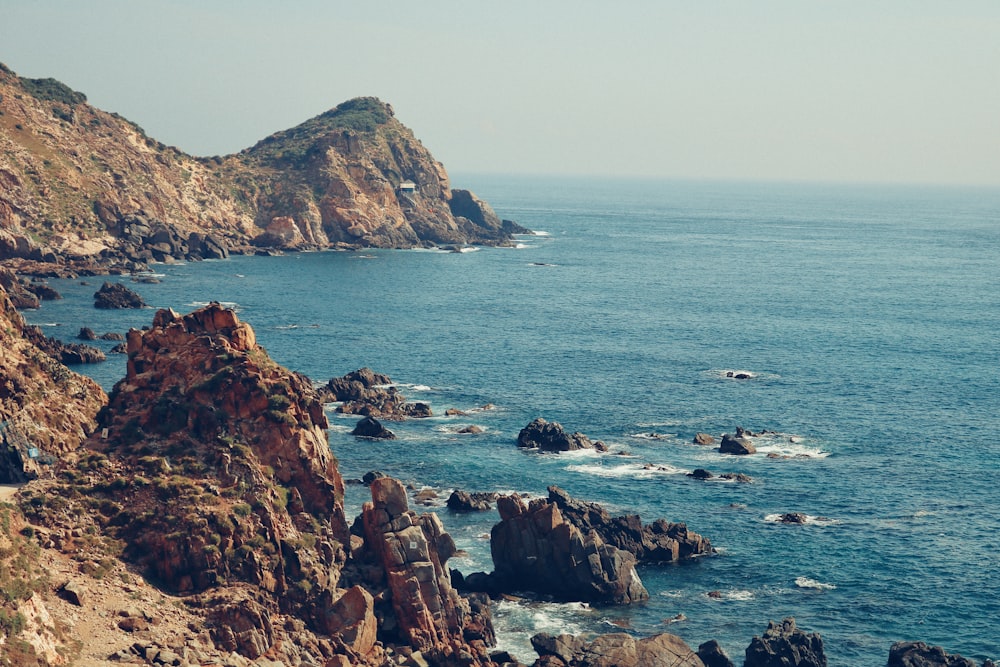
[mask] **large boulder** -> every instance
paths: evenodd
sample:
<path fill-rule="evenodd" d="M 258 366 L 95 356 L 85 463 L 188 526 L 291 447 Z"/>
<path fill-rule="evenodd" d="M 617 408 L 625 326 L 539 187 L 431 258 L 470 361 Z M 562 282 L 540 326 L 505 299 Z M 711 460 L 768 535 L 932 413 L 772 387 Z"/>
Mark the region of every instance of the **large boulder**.
<path fill-rule="evenodd" d="M 497 493 L 470 493 L 456 489 L 452 493 L 445 503 L 450 511 L 460 513 L 467 512 L 488 511 L 491 509 L 498 495 Z"/>
<path fill-rule="evenodd" d="M 577 432 L 568 434 L 558 422 L 549 422 L 541 418 L 536 418 L 519 432 L 517 442 L 519 447 L 529 449 L 536 449 L 547 452 L 553 452 L 572 451 L 582 449 L 606 449 L 603 444 L 593 442 L 584 434 Z"/>
<path fill-rule="evenodd" d="M 542 499 L 534 499 L 527 506 L 519 496 L 499 496 L 497 503 L 501 521 L 491 530 L 491 551 L 495 569 L 491 578 L 493 586 L 506 591 L 530 591 L 568 601 L 582 601 L 600 603 L 625 604 L 648 599 L 648 593 L 634 570 L 635 556 L 606 543 L 595 530 L 584 533 L 564 517 L 556 504 Z"/>
<path fill-rule="evenodd" d="M 549 500 L 559 508 L 563 517 L 585 534 L 591 531 L 597 532 L 606 543 L 633 554 L 639 563 L 658 563 L 671 562 L 714 553 L 709 540 L 689 530 L 685 523 L 674 523 L 659 519 L 645 526 L 638 515 L 613 517 L 599 504 L 576 500 L 558 486 L 549 486 Z"/>
<path fill-rule="evenodd" d="M 890 649 L 887 667 L 977 667 L 975 662 L 959 655 L 946 653 L 942 647 L 936 646 L 930 646 L 923 642 L 897 642 L 892 645 Z"/>
<path fill-rule="evenodd" d="M 552 636 L 541 632 L 531 638 L 532 645 L 543 661 L 550 656 L 558 659 L 560 663 L 547 662 L 551 664 L 563 664 L 578 667 L 705 667 L 699 656 L 680 637 L 667 633 L 644 638 L 636 638 L 625 633 L 612 633 L 601 635 L 589 642 L 570 635 Z"/>
<path fill-rule="evenodd" d="M 817 633 L 807 633 L 796 627 L 794 618 L 789 617 L 778 623 L 771 621 L 762 637 L 755 636 L 745 652 L 744 667 L 826 667 L 827 661 L 824 652 L 822 637 Z"/>
<path fill-rule="evenodd" d="M 736 455 L 750 455 L 756 453 L 756 449 L 749 438 L 736 436 L 728 434 L 723 434 L 720 446 L 720 453 Z"/>
<path fill-rule="evenodd" d="M 147 307 L 145 303 L 140 295 L 120 283 L 105 282 L 102 286 L 94 295 L 95 302 L 94 307 L 100 309 L 134 309 Z"/>
<path fill-rule="evenodd" d="M 385 427 L 376 419 L 370 416 L 366 416 L 357 423 L 351 434 L 360 437 L 375 439 L 396 439 L 395 434 Z"/>

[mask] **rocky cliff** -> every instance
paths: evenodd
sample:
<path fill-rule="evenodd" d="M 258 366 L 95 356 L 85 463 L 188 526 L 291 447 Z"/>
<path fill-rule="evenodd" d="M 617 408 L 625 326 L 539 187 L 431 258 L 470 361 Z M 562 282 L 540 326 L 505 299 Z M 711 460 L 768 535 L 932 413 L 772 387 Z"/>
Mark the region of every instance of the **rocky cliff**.
<path fill-rule="evenodd" d="M 411 247 L 466 243 L 503 244 L 520 228 L 500 221 L 487 204 L 465 191 L 452 192 L 446 170 L 380 100 L 366 97 L 348 101 L 294 128 L 273 135 L 236 155 L 196 158 L 147 136 L 137 124 L 89 105 L 86 96 L 53 79 L 26 79 L 0 64 L 0 260 L 18 258 L 20 269 L 45 270 L 27 262 L 68 263 L 78 270 L 130 269 L 147 262 L 221 257 L 230 250 L 247 251 L 254 245 L 293 249 L 341 247 Z"/>
<path fill-rule="evenodd" d="M 471 604 L 451 589 L 445 564 L 455 546 L 438 521 L 409 513 L 401 486 L 388 479 L 373 489 L 373 506 L 366 510 L 366 539 L 351 535 L 343 509 L 343 482 L 328 445 L 323 407 L 309 380 L 274 363 L 257 343 L 254 331 L 231 311 L 213 304 L 184 316 L 169 310 L 157 311 L 150 329 L 129 331 L 127 372 L 98 416 L 98 428 L 77 463 L 58 465 L 55 478 L 23 489 L 20 503 L 39 543 L 90 564 L 83 572 L 103 575 L 121 560 L 165 594 L 178 595 L 208 635 L 190 643 L 204 657 L 234 654 L 253 660 L 263 656 L 286 664 L 383 665 L 389 652 L 423 652 L 440 664 L 489 665 L 485 642 L 492 637 L 487 609 Z M 405 562 L 396 562 L 387 544 L 420 545 Z M 120 650 L 129 652 L 127 635 L 119 632 Z M 124 623 L 143 625 L 139 615 Z"/>

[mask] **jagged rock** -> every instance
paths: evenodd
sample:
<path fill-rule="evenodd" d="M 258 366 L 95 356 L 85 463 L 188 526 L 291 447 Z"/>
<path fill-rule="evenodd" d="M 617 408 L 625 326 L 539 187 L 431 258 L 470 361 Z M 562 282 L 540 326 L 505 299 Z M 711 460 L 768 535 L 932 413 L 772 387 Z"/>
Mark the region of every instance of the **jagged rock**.
<path fill-rule="evenodd" d="M 720 446 L 720 453 L 736 455 L 750 455 L 756 453 L 756 448 L 748 438 L 733 436 L 729 434 L 723 434 Z"/>
<path fill-rule="evenodd" d="M 806 514 L 799 512 L 782 513 L 778 518 L 778 522 L 786 524 L 803 525 L 808 522 L 808 517 Z"/>
<path fill-rule="evenodd" d="M 477 425 L 469 425 L 459 429 L 457 432 L 459 434 L 480 434 L 484 433 L 484 429 Z"/>
<path fill-rule="evenodd" d="M 127 309 L 144 308 L 146 305 L 141 296 L 124 285 L 120 283 L 105 282 L 102 286 L 94 295 L 95 300 L 94 307 L 100 309 Z"/>
<path fill-rule="evenodd" d="M 706 667 L 734 667 L 734 664 L 729 657 L 716 640 L 711 640 L 698 646 L 698 656 Z"/>
<path fill-rule="evenodd" d="M 692 473 L 688 473 L 686 476 L 701 480 L 710 479 L 714 476 L 712 473 L 704 469 L 698 468 L 693 471 Z"/>
<path fill-rule="evenodd" d="M 489 511 L 496 500 L 498 494 L 494 493 L 470 493 L 455 489 L 449 497 L 446 502 L 448 509 L 454 512 L 458 512 Z"/>
<path fill-rule="evenodd" d="M 744 667 L 826 667 L 827 661 L 824 652 L 822 639 L 818 633 L 807 633 L 796 627 L 794 618 L 788 617 L 780 623 L 771 621 L 762 637 L 755 636 L 746 650 Z"/>
<path fill-rule="evenodd" d="M 891 646 L 888 660 L 887 667 L 978 667 L 975 662 L 956 654 L 947 654 L 941 646 L 930 646 L 923 642 L 896 642 Z"/>
<path fill-rule="evenodd" d="M 635 558 L 632 554 L 605 543 L 597 532 L 583 533 L 563 516 L 555 503 L 540 499 L 533 500 L 527 507 L 518 496 L 498 496 L 497 503 L 501 521 L 491 530 L 491 551 L 495 569 L 491 578 L 496 586 L 505 591 L 528 590 L 562 599 L 604 603 L 623 604 L 648 599 L 648 594 L 634 570 Z"/>
<path fill-rule="evenodd" d="M 715 438 L 711 435 L 704 433 L 699 432 L 694 436 L 693 441 L 694 444 L 703 445 L 711 445 L 715 444 Z"/>
<path fill-rule="evenodd" d="M 674 562 L 678 560 L 715 553 L 709 540 L 696 533 L 689 531 L 685 523 L 673 523 L 659 519 L 645 526 L 638 515 L 613 517 L 599 504 L 576 500 L 557 486 L 550 486 L 548 499 L 558 507 L 563 516 L 585 534 L 595 530 L 606 543 L 633 554 L 640 563 Z"/>
<path fill-rule="evenodd" d="M 490 236 L 496 236 L 502 234 L 504 230 L 502 221 L 488 204 L 467 190 L 452 189 L 449 204 L 451 212 L 456 218 L 463 218 L 467 220 Z"/>
<path fill-rule="evenodd" d="M 97 335 L 93 330 L 88 327 L 82 327 L 77 335 L 77 339 L 89 341 L 97 340 Z"/>
<path fill-rule="evenodd" d="M 124 335 L 116 332 L 108 332 L 99 336 L 100 340 L 113 341 L 124 341 L 125 339 Z"/>
<path fill-rule="evenodd" d="M 561 663 L 546 662 L 542 664 L 553 665 L 561 664 L 576 667 L 704 667 L 700 658 L 680 637 L 667 633 L 639 639 L 625 633 L 602 634 L 589 643 L 569 635 L 552 636 L 541 633 L 531 637 L 532 645 L 541 658 L 556 657 Z"/>
<path fill-rule="evenodd" d="M 366 416 L 357 423 L 351 434 L 356 436 L 375 439 L 396 439 L 395 433 L 384 427 L 376 418 L 370 416 Z"/>
<path fill-rule="evenodd" d="M 568 435 L 558 422 L 548 422 L 541 418 L 536 418 L 519 432 L 517 440 L 518 447 L 550 452 L 572 451 L 576 450 L 596 448 L 605 452 L 606 448 L 601 442 L 594 443 L 585 435 L 578 432 Z"/>
<path fill-rule="evenodd" d="M 391 478 L 380 478 L 371 483 L 372 502 L 363 505 L 362 520 L 366 544 L 374 553 L 377 561 L 385 571 L 397 625 L 413 649 L 429 654 L 447 656 L 463 650 L 469 652 L 474 664 L 488 661 L 485 644 L 465 643 L 463 632 L 471 613 L 469 602 L 460 596 L 451 585 L 446 562 L 456 551 L 454 542 L 444 530 L 438 516 L 430 512 L 419 517 L 408 509 L 406 490 L 400 482 Z"/>
<path fill-rule="evenodd" d="M 753 479 L 752 477 L 743 473 L 723 473 L 718 476 L 723 479 L 731 480 L 735 481 L 739 483 L 752 483 Z"/>

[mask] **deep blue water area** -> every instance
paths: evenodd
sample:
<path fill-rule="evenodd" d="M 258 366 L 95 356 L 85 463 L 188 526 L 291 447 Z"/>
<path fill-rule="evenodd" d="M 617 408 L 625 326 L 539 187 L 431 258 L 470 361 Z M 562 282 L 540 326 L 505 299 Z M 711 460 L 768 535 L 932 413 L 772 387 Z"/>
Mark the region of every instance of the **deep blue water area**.
<path fill-rule="evenodd" d="M 1000 191 L 987 189 L 704 183 L 472 176 L 455 181 L 491 202 L 499 214 L 545 234 L 521 237 L 517 248 L 480 249 L 474 252 L 386 251 L 304 253 L 155 267 L 160 284 L 129 283 L 153 306 L 187 312 L 210 300 L 234 304 L 273 359 L 320 382 L 366 365 L 392 377 L 410 399 L 430 402 L 437 416 L 454 406 L 470 414 L 390 424 L 400 439 L 385 443 L 359 442 L 348 434 L 356 419 L 331 415 L 330 443 L 348 479 L 376 469 L 439 492 L 438 512 L 466 555 L 450 562 L 465 573 L 491 569 L 487 536 L 497 514 L 455 516 L 440 507 L 452 488 L 544 494 L 551 483 L 618 512 L 685 522 L 719 547 L 720 555 L 677 566 L 640 569 L 652 600 L 632 607 L 591 609 L 578 604 L 501 602 L 495 611 L 502 644 L 530 663 L 527 639 L 534 631 L 672 631 L 694 645 L 717 638 L 738 664 L 751 637 L 786 615 L 823 636 L 831 665 L 884 665 L 892 641 L 921 640 L 976 659 L 1000 658 L 1000 441 L 994 433 L 1000 405 Z M 92 297 L 102 278 L 51 282 L 66 297 L 25 315 L 52 335 L 71 340 L 82 325 L 101 333 L 149 325 L 154 312 L 93 310 Z M 612 454 L 537 455 L 517 450 L 516 432 L 539 415 L 609 444 Z M 720 435 L 738 426 L 778 433 L 755 440 L 760 453 L 740 459 L 690 442 L 697 431 Z M 122 355 L 80 369 L 109 388 L 125 373 Z M 696 468 L 750 474 L 752 484 L 693 480 L 684 474 Z M 775 523 L 784 511 L 813 516 L 806 526 Z M 358 511 L 367 490 L 349 486 L 349 511 Z M 487 429 L 479 436 L 456 433 L 468 423 Z M 748 371 L 750 380 L 727 379 L 726 371 Z M 470 411 L 489 402 L 496 410 Z"/>

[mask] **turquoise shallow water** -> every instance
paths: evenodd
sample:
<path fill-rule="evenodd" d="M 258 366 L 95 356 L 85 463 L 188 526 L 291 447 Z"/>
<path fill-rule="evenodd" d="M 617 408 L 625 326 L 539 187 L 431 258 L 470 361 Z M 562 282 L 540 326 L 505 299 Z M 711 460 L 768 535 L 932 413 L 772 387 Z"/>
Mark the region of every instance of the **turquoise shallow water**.
<path fill-rule="evenodd" d="M 546 235 L 522 238 L 517 249 L 486 249 L 459 254 L 427 251 L 299 254 L 156 267 L 163 283 L 131 285 L 153 306 L 188 311 L 209 300 L 233 302 L 275 360 L 320 382 L 365 365 L 392 376 L 412 399 L 429 401 L 436 412 L 493 403 L 499 409 L 392 425 L 400 439 L 382 444 L 355 441 L 347 432 L 356 420 L 331 416 L 331 445 L 347 478 L 375 469 L 439 491 L 442 503 L 450 489 L 513 490 L 542 496 L 550 483 L 619 511 L 683 521 L 719 546 L 720 555 L 675 567 L 641 569 L 651 602 L 626 609 L 590 609 L 575 605 L 503 603 L 496 611 L 502 643 L 529 660 L 526 638 L 536 631 L 604 631 L 624 625 L 639 635 L 671 630 L 694 645 L 716 637 L 739 664 L 746 645 L 772 620 L 793 614 L 801 627 L 822 633 L 831 665 L 883 665 L 893 640 L 923 640 L 979 660 L 1000 657 L 999 442 L 995 436 L 1000 360 L 1000 194 L 997 190 L 538 179 L 478 176 L 461 179 L 505 216 Z M 82 325 L 100 332 L 150 324 L 152 311 L 106 312 L 90 307 L 100 278 L 52 283 L 66 298 L 25 315 L 52 335 L 70 339 Z M 539 456 L 516 450 L 516 431 L 540 415 L 634 456 Z M 487 534 L 496 514 L 460 518 L 434 507 L 468 555 L 451 563 L 464 572 L 490 568 Z M 688 443 L 698 430 L 720 435 L 739 426 L 782 434 L 756 443 L 763 453 L 738 460 Z M 753 475 L 753 485 L 694 481 L 683 474 L 698 467 Z M 82 369 L 109 387 L 125 373 L 123 357 Z M 830 520 L 803 526 L 777 525 L 768 517 L 793 510 Z M 460 436 L 454 431 L 471 422 L 487 429 L 482 436 Z M 364 488 L 352 487 L 347 501 L 355 511 L 364 499 Z M 751 381 L 728 380 L 726 370 L 749 370 Z"/>

